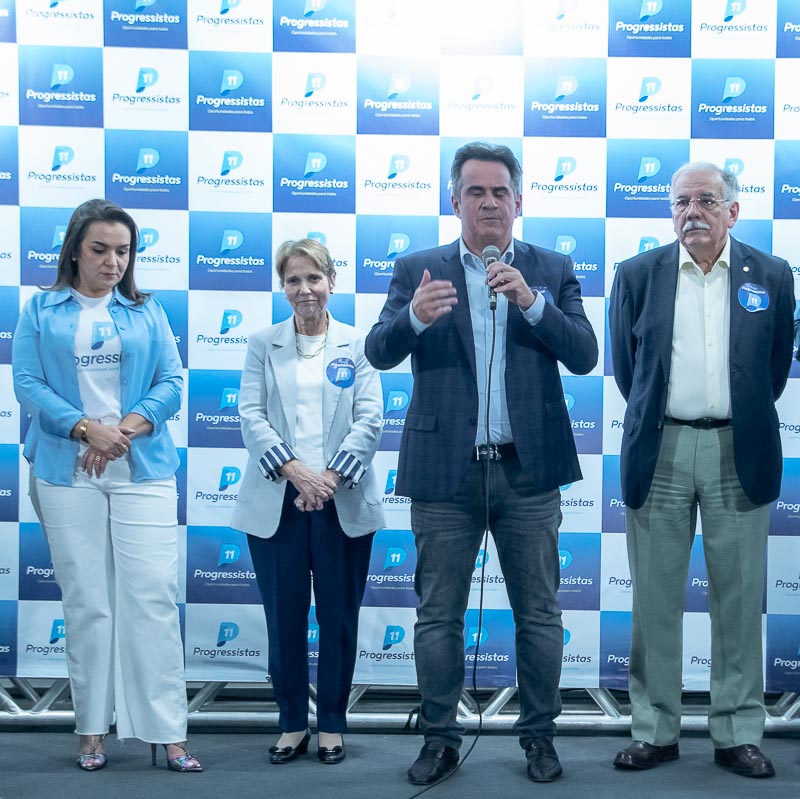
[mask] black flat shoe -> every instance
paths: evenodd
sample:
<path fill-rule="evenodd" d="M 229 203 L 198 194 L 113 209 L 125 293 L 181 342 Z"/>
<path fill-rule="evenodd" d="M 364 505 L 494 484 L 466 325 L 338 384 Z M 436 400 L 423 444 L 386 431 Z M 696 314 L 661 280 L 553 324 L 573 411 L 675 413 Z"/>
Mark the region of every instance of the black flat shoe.
<path fill-rule="evenodd" d="M 343 761 L 346 757 L 346 752 L 344 744 L 342 740 L 342 744 L 330 748 L 322 746 L 318 747 L 317 756 L 320 762 L 324 764 L 337 764 Z"/>
<path fill-rule="evenodd" d="M 283 747 L 273 746 L 269 748 L 269 762 L 273 764 L 284 764 L 289 762 L 306 753 L 308 748 L 311 736 L 310 731 L 307 730 L 303 738 L 298 745 L 294 747 L 290 746 Z"/>

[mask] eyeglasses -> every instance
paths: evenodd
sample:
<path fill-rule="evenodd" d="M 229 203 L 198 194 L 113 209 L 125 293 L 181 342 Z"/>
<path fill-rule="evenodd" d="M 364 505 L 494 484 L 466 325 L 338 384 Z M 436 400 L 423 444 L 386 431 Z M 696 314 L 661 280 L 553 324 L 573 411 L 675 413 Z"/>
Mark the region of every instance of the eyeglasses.
<path fill-rule="evenodd" d="M 728 202 L 724 199 L 716 199 L 712 197 L 688 198 L 680 197 L 670 202 L 670 206 L 673 211 L 679 213 L 687 211 L 693 202 L 699 209 L 710 211 L 717 205 Z"/>

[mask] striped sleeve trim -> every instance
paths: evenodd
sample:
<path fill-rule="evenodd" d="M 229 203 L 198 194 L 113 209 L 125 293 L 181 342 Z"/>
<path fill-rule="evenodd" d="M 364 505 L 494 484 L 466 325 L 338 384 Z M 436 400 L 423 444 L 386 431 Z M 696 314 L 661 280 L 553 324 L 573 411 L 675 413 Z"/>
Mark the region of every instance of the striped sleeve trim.
<path fill-rule="evenodd" d="M 360 482 L 366 473 L 366 469 L 358 458 L 344 450 L 339 450 L 329 462 L 327 468 L 335 471 L 342 475 L 344 484 L 351 488 Z"/>
<path fill-rule="evenodd" d="M 281 466 L 296 457 L 290 446 L 283 441 L 268 450 L 261 458 L 258 463 L 258 468 L 266 479 L 273 481 L 279 480 L 281 476 L 280 469 Z"/>

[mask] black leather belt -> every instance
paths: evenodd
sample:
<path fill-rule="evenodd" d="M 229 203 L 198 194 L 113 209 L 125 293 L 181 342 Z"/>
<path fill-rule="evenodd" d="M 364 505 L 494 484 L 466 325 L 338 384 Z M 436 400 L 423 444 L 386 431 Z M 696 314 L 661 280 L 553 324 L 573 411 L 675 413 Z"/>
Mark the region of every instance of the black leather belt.
<path fill-rule="evenodd" d="M 706 430 L 725 427 L 730 425 L 731 419 L 725 419 L 705 417 L 697 419 L 689 420 L 678 419 L 673 417 L 665 416 L 664 419 L 665 424 L 680 425 L 688 426 L 693 428 Z"/>
<path fill-rule="evenodd" d="M 487 460 L 491 461 L 500 460 L 504 457 L 511 457 L 516 455 L 516 449 L 514 443 L 508 443 L 504 444 L 485 444 L 479 445 L 474 448 L 474 452 L 475 460 Z"/>

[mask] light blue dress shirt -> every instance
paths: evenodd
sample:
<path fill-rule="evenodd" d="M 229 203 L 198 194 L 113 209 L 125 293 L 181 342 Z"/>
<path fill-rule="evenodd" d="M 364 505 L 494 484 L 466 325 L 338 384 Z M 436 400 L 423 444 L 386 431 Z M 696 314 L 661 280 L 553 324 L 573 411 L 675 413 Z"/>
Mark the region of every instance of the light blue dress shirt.
<path fill-rule="evenodd" d="M 513 442 L 513 438 L 508 415 L 505 384 L 507 315 L 509 302 L 505 296 L 498 293 L 494 324 L 488 302 L 488 288 L 486 284 L 486 271 L 481 259 L 469 251 L 464 242 L 460 239 L 460 258 L 465 270 L 470 316 L 474 342 L 479 409 L 476 437 L 476 445 L 487 443 L 501 444 Z M 521 313 L 531 326 L 537 324 L 543 315 L 545 299 L 541 292 L 536 292 L 534 303 Z M 420 336 L 428 326 L 417 318 L 410 303 L 409 310 L 412 328 Z M 500 259 L 507 264 L 512 264 L 514 257 L 514 239 Z M 486 432 L 486 413 L 491 359 L 491 398 L 489 405 L 489 433 Z M 493 333 L 494 337 L 494 358 L 491 358 Z"/>

